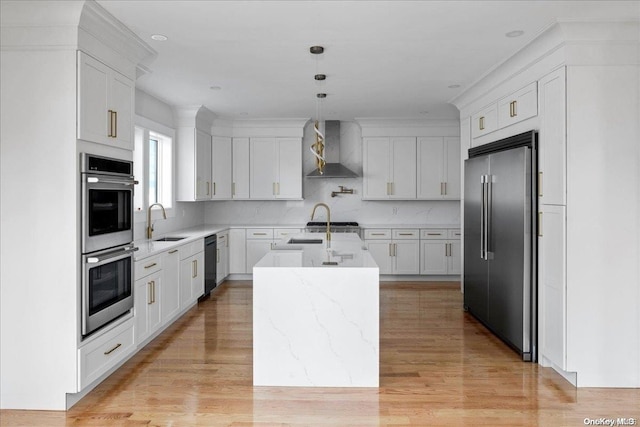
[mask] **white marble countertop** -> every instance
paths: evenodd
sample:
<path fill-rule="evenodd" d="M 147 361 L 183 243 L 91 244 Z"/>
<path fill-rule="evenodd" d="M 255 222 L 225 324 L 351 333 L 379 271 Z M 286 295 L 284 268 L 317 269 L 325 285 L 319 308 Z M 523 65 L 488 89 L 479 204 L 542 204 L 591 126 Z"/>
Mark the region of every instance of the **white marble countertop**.
<path fill-rule="evenodd" d="M 254 267 L 259 268 L 290 268 L 301 267 L 310 268 L 314 267 L 321 268 L 377 268 L 377 265 L 357 234 L 353 233 L 332 233 L 330 244 L 326 244 L 324 233 L 303 233 L 290 236 L 275 244 L 274 249 L 265 255 Z M 287 242 L 292 239 L 321 239 L 323 243 L 315 244 L 291 244 Z"/>

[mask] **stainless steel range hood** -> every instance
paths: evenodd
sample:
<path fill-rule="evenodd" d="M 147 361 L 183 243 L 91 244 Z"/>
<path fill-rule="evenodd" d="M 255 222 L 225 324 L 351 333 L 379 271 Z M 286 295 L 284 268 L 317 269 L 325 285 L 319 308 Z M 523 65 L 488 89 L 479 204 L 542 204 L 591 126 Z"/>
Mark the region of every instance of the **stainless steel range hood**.
<path fill-rule="evenodd" d="M 305 177 L 310 178 L 356 178 L 358 175 L 340 163 L 340 121 L 336 120 L 327 120 L 325 123 L 325 130 L 324 134 L 325 138 L 324 143 L 325 144 L 324 155 L 326 163 L 322 174 L 316 169 Z"/>

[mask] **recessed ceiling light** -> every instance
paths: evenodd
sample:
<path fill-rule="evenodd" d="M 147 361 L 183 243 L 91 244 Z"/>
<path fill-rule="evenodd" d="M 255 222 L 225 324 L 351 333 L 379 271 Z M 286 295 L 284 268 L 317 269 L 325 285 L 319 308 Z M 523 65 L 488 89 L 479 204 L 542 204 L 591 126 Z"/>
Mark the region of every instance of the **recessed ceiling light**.
<path fill-rule="evenodd" d="M 505 35 L 506 37 L 513 38 L 521 36 L 524 34 L 524 31 L 520 30 L 512 30 L 514 31 L 507 32 Z"/>
<path fill-rule="evenodd" d="M 311 46 L 310 49 L 310 53 L 315 54 L 322 54 L 324 51 L 324 47 L 320 46 Z"/>
<path fill-rule="evenodd" d="M 324 74 L 316 74 L 314 77 L 314 79 L 318 81 L 322 81 L 326 79 L 326 75 Z"/>
<path fill-rule="evenodd" d="M 321 98 L 326 98 L 327 94 L 325 93 L 319 93 L 317 94 L 317 98 L 323 99 Z"/>
<path fill-rule="evenodd" d="M 160 34 L 153 34 L 152 36 L 151 34 L 151 39 L 157 41 L 164 41 L 168 40 L 168 37 L 164 35 Z"/>
<path fill-rule="evenodd" d="M 449 85 L 448 88 L 453 89 L 458 88 L 461 86 L 458 84 L 452 84 L 454 85 Z"/>
<path fill-rule="evenodd" d="M 217 91 L 223 89 L 219 86 L 210 86 L 210 90 L 212 90 Z"/>

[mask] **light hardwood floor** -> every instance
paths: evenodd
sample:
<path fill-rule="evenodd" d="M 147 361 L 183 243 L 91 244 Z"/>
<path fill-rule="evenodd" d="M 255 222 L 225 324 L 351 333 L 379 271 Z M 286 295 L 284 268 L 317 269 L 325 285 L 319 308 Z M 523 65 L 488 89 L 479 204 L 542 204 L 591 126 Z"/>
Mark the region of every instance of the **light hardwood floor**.
<path fill-rule="evenodd" d="M 381 320 L 380 389 L 277 388 L 252 386 L 252 290 L 250 282 L 235 281 L 224 284 L 136 355 L 68 412 L 38 411 L 1 411 L 1 426 L 293 426 L 521 426 L 583 426 L 586 419 L 633 417 L 640 424 L 640 389 L 575 389 L 552 370 L 520 361 L 519 357 L 463 311 L 459 283 L 381 283 Z"/>

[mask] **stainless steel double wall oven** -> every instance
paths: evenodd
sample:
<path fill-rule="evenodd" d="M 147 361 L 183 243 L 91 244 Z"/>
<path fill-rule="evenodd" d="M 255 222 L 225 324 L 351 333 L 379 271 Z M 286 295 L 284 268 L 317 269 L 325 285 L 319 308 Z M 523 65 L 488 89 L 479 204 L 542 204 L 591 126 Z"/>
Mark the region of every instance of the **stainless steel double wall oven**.
<path fill-rule="evenodd" d="M 82 243 L 82 335 L 86 336 L 119 317 L 129 312 L 133 307 L 133 225 L 133 193 L 134 189 L 133 162 L 109 158 L 83 153 L 81 157 L 81 194 L 82 218 L 81 223 Z"/>

